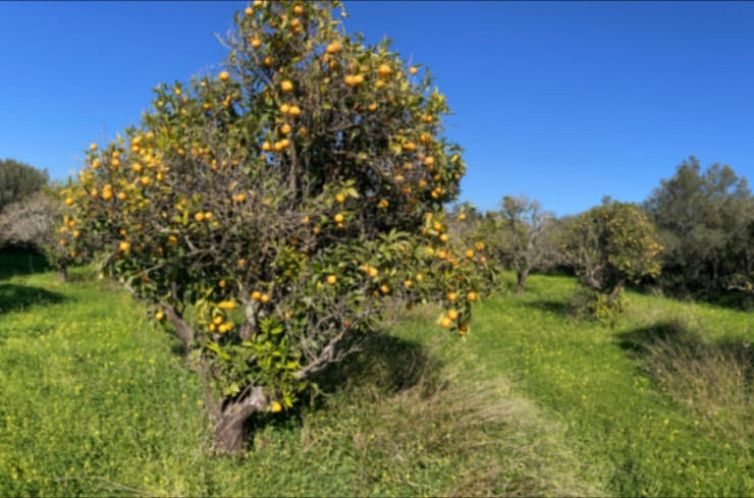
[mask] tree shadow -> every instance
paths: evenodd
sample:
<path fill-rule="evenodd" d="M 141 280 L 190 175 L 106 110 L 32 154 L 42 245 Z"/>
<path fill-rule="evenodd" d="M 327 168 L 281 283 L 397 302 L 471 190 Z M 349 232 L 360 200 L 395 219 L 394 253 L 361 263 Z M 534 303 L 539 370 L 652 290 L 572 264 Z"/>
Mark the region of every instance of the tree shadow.
<path fill-rule="evenodd" d="M 426 381 L 439 367 L 439 361 L 430 357 L 421 345 L 383 332 L 376 332 L 363 337 L 358 346 L 360 351 L 345 358 L 342 362 L 333 364 L 317 376 L 316 380 L 323 394 L 332 394 L 344 390 L 366 388 L 376 389 L 387 394 L 399 392 L 414 386 L 421 381 Z"/>
<path fill-rule="evenodd" d="M 567 302 L 552 300 L 538 300 L 525 303 L 525 306 L 549 313 L 555 314 L 561 316 L 569 316 L 573 315 L 572 307 Z"/>
<path fill-rule="evenodd" d="M 724 338 L 714 341 L 708 341 L 696 331 L 690 329 L 679 320 L 666 320 L 653 325 L 622 333 L 618 335 L 618 345 L 635 357 L 640 360 L 653 354 L 670 355 L 690 359 L 699 359 L 705 357 L 711 357 L 724 358 L 737 364 L 743 368 L 749 381 L 754 380 L 754 346 L 751 341 L 738 338 Z"/>
<path fill-rule="evenodd" d="M 40 288 L 8 283 L 0 283 L 0 314 L 23 309 L 33 306 L 56 304 L 65 301 L 63 295 Z"/>
<path fill-rule="evenodd" d="M 4 249 L 0 251 L 0 280 L 8 279 L 14 276 L 20 276 L 49 271 L 51 267 L 44 256 L 36 252 L 28 250 L 12 249 Z"/>
<path fill-rule="evenodd" d="M 291 409 L 279 414 L 262 414 L 248 419 L 245 425 L 245 431 L 249 437 L 247 444 L 252 444 L 254 434 L 264 427 L 300 427 L 307 411 L 325 409 L 328 398 L 341 393 L 358 392 L 359 396 L 373 396 L 375 401 L 382 397 L 393 395 L 420 384 L 428 390 L 438 387 L 441 381 L 438 375 L 440 362 L 429 356 L 420 344 L 393 336 L 383 332 L 376 332 L 363 337 L 358 340 L 359 351 L 348 356 L 344 360 L 330 365 L 312 379 L 317 384 L 317 391 L 313 392 L 309 403 L 298 403 Z"/>
<path fill-rule="evenodd" d="M 617 337 L 617 343 L 620 348 L 638 356 L 640 356 L 649 351 L 652 346 L 662 342 L 690 345 L 700 341 L 699 337 L 688 330 L 680 321 L 671 320 L 659 322 L 650 326 L 620 333 Z"/>

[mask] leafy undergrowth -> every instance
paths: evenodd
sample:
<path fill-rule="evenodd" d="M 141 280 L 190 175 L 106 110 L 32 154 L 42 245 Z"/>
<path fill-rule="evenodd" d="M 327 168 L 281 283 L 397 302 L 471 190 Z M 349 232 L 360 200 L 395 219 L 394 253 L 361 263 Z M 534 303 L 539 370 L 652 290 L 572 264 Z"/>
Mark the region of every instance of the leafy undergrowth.
<path fill-rule="evenodd" d="M 253 446 L 245 458 L 221 458 L 212 453 L 200 384 L 183 366 L 175 341 L 146 323 L 144 310 L 123 293 L 84 270 L 73 271 L 70 284 L 61 284 L 52 272 L 9 277 L 12 261 L 0 258 L 7 271 L 0 284 L 0 495 L 223 495 L 508 495 L 512 496 L 605 494 L 590 471 L 565 444 L 563 425 L 546 420 L 532 403 L 513 394 L 505 377 L 488 368 L 467 342 L 442 334 L 431 321 L 418 315 L 404 321 L 389 334 L 374 335 L 359 355 L 322 377 L 324 396 L 313 406 L 281 416 L 271 416 L 254 431 Z"/>
<path fill-rule="evenodd" d="M 685 303 L 656 296 L 629 293 L 627 313 L 611 326 L 572 317 L 566 304 L 577 285 L 568 277 L 534 276 L 525 296 L 500 295 L 479 305 L 467 344 L 494 375 L 502 374 L 513 380 L 516 393 L 534 400 L 551 417 L 565 425 L 569 444 L 611 494 L 626 496 L 749 496 L 754 495 L 754 433 L 751 429 L 754 358 L 749 345 L 754 338 L 754 320 L 750 313 L 703 304 Z"/>

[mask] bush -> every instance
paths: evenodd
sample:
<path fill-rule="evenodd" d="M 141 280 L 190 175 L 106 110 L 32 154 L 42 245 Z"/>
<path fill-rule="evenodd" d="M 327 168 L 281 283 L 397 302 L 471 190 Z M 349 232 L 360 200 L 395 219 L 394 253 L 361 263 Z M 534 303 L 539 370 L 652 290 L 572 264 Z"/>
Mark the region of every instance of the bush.
<path fill-rule="evenodd" d="M 12 159 L 0 160 L 0 213 L 7 206 L 13 203 L 18 202 L 43 188 L 47 184 L 48 178 L 46 171 L 40 171 L 29 165 Z"/>
<path fill-rule="evenodd" d="M 458 147 L 443 138 L 442 116 L 449 112 L 444 97 L 433 85 L 429 74 L 406 66 L 386 42 L 370 47 L 344 32 L 331 12 L 339 3 L 256 2 L 236 17 L 236 29 L 225 42 L 231 47 L 226 69 L 214 77 L 195 78 L 190 84 L 159 85 L 153 107 L 140 124 L 103 148 L 92 144 L 79 184 L 66 191 L 66 204 L 76 207 L 74 222 L 105 250 L 107 272 L 154 306 L 154 319 L 167 321 L 185 344 L 192 365 L 208 383 L 218 446 L 231 452 L 241 448 L 244 423 L 257 412 L 278 412 L 292 407 L 302 392 L 313 387 L 312 375 L 356 349 L 360 339 L 373 328 L 386 301 L 440 301 L 446 309 L 438 320 L 439 326 L 466 334 L 483 262 L 481 245 L 467 256 L 447 233 L 443 204 L 455 198 L 465 167 Z"/>

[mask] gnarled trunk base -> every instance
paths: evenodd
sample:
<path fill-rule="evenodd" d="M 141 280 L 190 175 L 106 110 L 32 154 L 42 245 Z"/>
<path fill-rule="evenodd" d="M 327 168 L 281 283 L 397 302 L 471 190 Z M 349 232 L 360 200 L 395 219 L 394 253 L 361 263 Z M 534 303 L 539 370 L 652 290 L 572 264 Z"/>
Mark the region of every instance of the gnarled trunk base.
<path fill-rule="evenodd" d="M 245 433 L 244 428 L 245 423 L 251 415 L 263 411 L 268 405 L 268 401 L 261 387 L 251 387 L 246 394 L 234 400 L 229 400 L 224 403 L 221 411 L 215 418 L 215 443 L 217 448 L 225 453 L 234 454 L 238 453 L 243 449 L 243 445 Z"/>

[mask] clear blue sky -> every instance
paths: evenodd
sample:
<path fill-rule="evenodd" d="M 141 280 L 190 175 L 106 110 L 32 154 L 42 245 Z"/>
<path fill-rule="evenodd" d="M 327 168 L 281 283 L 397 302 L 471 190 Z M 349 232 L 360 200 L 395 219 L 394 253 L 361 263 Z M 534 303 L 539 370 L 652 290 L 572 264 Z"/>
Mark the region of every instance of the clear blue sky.
<path fill-rule="evenodd" d="M 373 42 L 388 34 L 402 55 L 430 67 L 454 110 L 447 133 L 465 147 L 469 170 L 461 195 L 483 208 L 493 208 L 504 193 L 528 193 L 559 214 L 573 213 L 597 204 L 605 193 L 622 200 L 640 201 L 688 155 L 694 154 L 704 163 L 725 162 L 747 177 L 754 178 L 754 3 L 405 2 L 347 1 L 349 30 L 361 31 Z M 112 2 L 106 3 L 0 2 L 0 157 L 13 157 L 49 170 L 54 178 L 63 178 L 78 169 L 87 143 L 106 139 L 136 121 L 151 99 L 151 89 L 161 81 L 187 80 L 192 74 L 216 70 L 226 52 L 213 36 L 230 28 L 232 13 L 246 4 L 239 2 Z"/>

